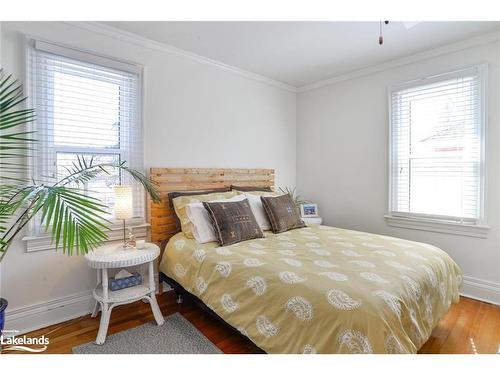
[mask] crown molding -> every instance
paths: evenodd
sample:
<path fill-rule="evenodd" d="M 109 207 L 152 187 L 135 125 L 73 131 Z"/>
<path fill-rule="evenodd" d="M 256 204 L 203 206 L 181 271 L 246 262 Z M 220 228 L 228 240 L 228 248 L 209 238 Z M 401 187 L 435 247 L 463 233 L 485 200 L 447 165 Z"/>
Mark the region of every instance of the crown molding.
<path fill-rule="evenodd" d="M 215 67 L 224 70 L 251 80 L 257 81 L 272 86 L 295 93 L 297 89 L 296 87 L 252 72 L 223 63 L 167 44 L 155 41 L 151 39 L 107 25 L 96 22 L 89 22 L 77 21 L 75 22 L 64 22 L 65 24 L 83 29 L 89 31 L 99 33 L 103 35 L 153 50 L 167 53 L 195 61 L 199 63 Z"/>
<path fill-rule="evenodd" d="M 302 86 L 297 88 L 297 93 L 307 92 L 344 81 L 353 79 L 372 74 L 395 68 L 417 62 L 452 53 L 490 43 L 500 40 L 500 28 L 498 30 L 458 42 L 446 45 L 401 58 L 378 64 L 343 74 Z"/>
<path fill-rule="evenodd" d="M 166 44 L 98 22 L 85 22 L 76 21 L 72 22 L 63 22 L 66 24 L 110 37 L 146 48 L 171 54 L 198 62 L 199 63 L 212 66 L 252 80 L 256 81 L 294 93 L 300 93 L 310 91 L 341 82 L 365 76 L 406 65 L 444 55 L 490 43 L 500 40 L 500 29 L 458 42 L 446 45 L 401 58 L 363 68 L 298 87 L 293 86 L 255 73 L 239 68 Z"/>

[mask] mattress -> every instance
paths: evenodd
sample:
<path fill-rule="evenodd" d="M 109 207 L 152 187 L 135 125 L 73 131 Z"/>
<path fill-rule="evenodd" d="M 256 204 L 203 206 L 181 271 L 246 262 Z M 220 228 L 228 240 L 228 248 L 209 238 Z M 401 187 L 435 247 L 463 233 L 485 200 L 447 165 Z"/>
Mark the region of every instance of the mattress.
<path fill-rule="evenodd" d="M 199 298 L 218 315 L 268 353 L 415 353 L 427 340 L 440 319 L 454 302 L 458 301 L 462 275 L 458 266 L 444 251 L 432 245 L 373 234 L 325 226 L 311 226 L 279 234 L 265 233 L 265 238 L 243 242 L 222 248 L 215 243 L 200 244 L 180 233 L 172 237 L 168 243 L 159 269 Z"/>

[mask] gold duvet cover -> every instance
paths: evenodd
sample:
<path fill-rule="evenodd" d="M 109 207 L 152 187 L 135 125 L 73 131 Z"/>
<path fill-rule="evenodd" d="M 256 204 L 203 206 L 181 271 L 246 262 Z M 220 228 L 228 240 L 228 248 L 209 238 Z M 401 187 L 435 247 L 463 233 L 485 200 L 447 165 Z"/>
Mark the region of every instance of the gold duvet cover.
<path fill-rule="evenodd" d="M 170 239 L 159 269 L 199 298 L 218 315 L 268 353 L 415 353 L 429 337 L 433 329 L 452 303 L 457 302 L 462 278 L 460 269 L 445 252 L 431 245 L 384 236 L 324 226 L 312 226 L 275 235 L 266 231 L 266 238 L 248 241 L 221 248 L 215 243 L 200 244 L 179 233 Z"/>

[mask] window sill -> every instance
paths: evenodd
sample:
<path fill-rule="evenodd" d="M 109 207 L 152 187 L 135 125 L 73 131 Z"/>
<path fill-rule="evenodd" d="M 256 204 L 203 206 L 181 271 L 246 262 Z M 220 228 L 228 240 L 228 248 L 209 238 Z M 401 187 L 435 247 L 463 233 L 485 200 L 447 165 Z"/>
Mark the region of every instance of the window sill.
<path fill-rule="evenodd" d="M 483 238 L 487 238 L 490 226 L 486 225 L 472 224 L 465 224 L 436 219 L 420 218 L 395 216 L 391 215 L 384 215 L 386 221 L 389 226 L 412 229 L 426 231 L 451 234 L 472 237 Z"/>
<path fill-rule="evenodd" d="M 50 236 L 46 235 L 42 235 L 38 236 L 27 236 L 22 239 L 26 244 L 26 252 L 33 252 L 49 250 L 55 250 L 55 243 L 53 243 Z M 143 239 L 147 237 L 148 228 L 150 227 L 150 223 L 144 223 L 142 224 L 126 226 L 132 228 L 134 234 L 137 239 Z M 113 226 L 108 233 L 108 238 L 107 242 L 112 241 L 123 240 L 123 227 Z"/>

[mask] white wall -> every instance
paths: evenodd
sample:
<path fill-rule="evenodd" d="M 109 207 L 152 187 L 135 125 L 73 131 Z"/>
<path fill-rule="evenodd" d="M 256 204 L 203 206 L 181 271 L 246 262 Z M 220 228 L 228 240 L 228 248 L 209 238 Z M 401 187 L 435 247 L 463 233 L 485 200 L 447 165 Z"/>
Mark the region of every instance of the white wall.
<path fill-rule="evenodd" d="M 145 67 L 144 108 L 145 167 L 239 167 L 274 168 L 276 172 L 276 185 L 294 186 L 296 169 L 296 97 L 295 93 L 235 74 L 226 70 L 162 51 L 143 47 L 64 23 L 2 22 L 2 67 L 20 77 L 24 76 L 24 48 L 23 33 L 37 37 L 141 64 Z M 94 285 L 95 274 L 88 269 L 83 259 L 49 251 L 26 253 L 23 245 L 19 240 L 10 249 L 2 264 L 0 294 L 9 300 L 7 328 L 25 330 L 87 313 L 91 300 L 89 291 Z"/>
<path fill-rule="evenodd" d="M 304 197 L 319 203 L 320 213 L 326 224 L 335 226 L 391 235 L 407 239 L 432 243 L 447 251 L 463 270 L 465 277 L 463 293 L 500 303 L 500 202 L 499 198 L 500 136 L 499 102 L 500 98 L 500 42 L 494 42 L 480 46 L 352 79 L 298 94 L 297 103 L 297 178 L 298 190 Z M 387 89 L 390 85 L 437 73 L 445 72 L 485 62 L 489 64 L 487 146 L 487 222 L 492 227 L 487 239 L 476 238 L 391 227 L 387 225 L 384 218 L 388 205 L 388 108 Z"/>

